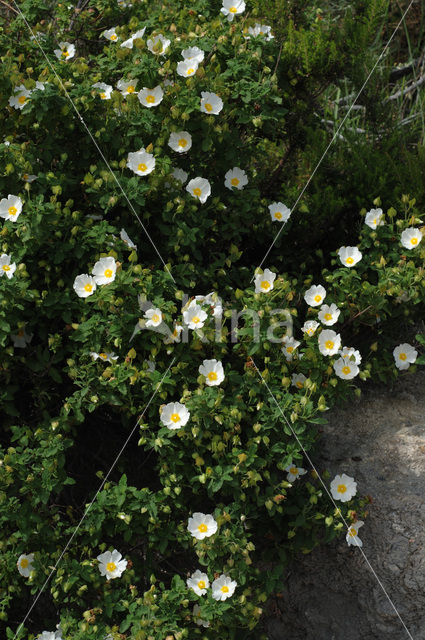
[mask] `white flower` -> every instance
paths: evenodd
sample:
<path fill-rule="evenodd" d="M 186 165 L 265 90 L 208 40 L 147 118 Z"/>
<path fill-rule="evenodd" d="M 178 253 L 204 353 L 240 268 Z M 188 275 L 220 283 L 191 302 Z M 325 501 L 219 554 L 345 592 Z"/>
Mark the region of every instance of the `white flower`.
<path fill-rule="evenodd" d="M 95 362 L 98 358 L 103 361 L 108 362 L 112 364 L 118 359 L 118 356 L 113 353 L 115 352 L 99 352 L 101 353 L 94 352 L 90 352 L 90 355 Z"/>
<path fill-rule="evenodd" d="M 193 614 L 195 622 L 198 626 L 203 626 L 204 628 L 209 627 L 210 624 L 209 621 L 203 620 L 201 617 L 201 609 L 199 605 L 195 604 L 193 608 Z"/>
<path fill-rule="evenodd" d="M 382 219 L 383 217 L 383 213 L 382 209 L 378 208 L 379 209 L 371 209 L 366 215 L 365 220 L 365 224 L 372 229 L 376 229 L 378 225 L 379 226 L 383 225 L 384 223 Z"/>
<path fill-rule="evenodd" d="M 275 273 L 266 268 L 262 274 L 257 274 L 255 277 L 255 293 L 261 293 L 259 292 L 267 293 L 274 288 L 274 281 L 276 277 Z"/>
<path fill-rule="evenodd" d="M 28 554 L 23 554 L 19 556 L 17 563 L 18 570 L 21 575 L 25 577 L 29 577 L 34 568 L 33 569 L 32 563 L 34 559 L 34 553 Z"/>
<path fill-rule="evenodd" d="M 337 353 L 344 359 L 351 361 L 349 362 L 353 362 L 357 365 L 360 365 L 362 358 L 360 352 L 352 347 L 345 347 Z"/>
<path fill-rule="evenodd" d="M 102 285 L 107 284 L 115 280 L 116 272 L 116 263 L 114 257 L 103 257 L 94 264 L 92 271 L 96 284 L 97 285 Z"/>
<path fill-rule="evenodd" d="M 339 256 L 340 260 L 343 265 L 351 268 L 355 266 L 362 258 L 362 254 L 357 247 L 347 247 L 343 246 L 338 250 L 337 255 Z"/>
<path fill-rule="evenodd" d="M 217 530 L 217 523 L 212 515 L 208 514 L 204 514 L 199 512 L 195 512 L 192 517 L 189 517 L 188 522 L 187 530 L 191 533 L 192 536 L 199 540 L 212 536 Z"/>
<path fill-rule="evenodd" d="M 321 323 L 327 326 L 331 326 L 337 322 L 340 314 L 340 311 L 333 302 L 330 306 L 325 304 L 322 305 L 318 315 L 318 317 Z"/>
<path fill-rule="evenodd" d="M 283 345 L 282 350 L 287 360 L 287 361 L 291 361 L 293 357 L 295 349 L 301 344 L 299 341 L 297 341 L 292 337 L 285 335 L 283 338 L 284 347 Z"/>
<path fill-rule="evenodd" d="M 183 184 L 187 181 L 188 177 L 188 173 L 183 170 L 184 169 L 178 168 L 174 168 L 171 174 L 174 178 L 176 180 L 182 183 Z"/>
<path fill-rule="evenodd" d="M 75 55 L 75 45 L 67 42 L 60 42 L 59 45 L 60 48 L 54 50 L 54 53 L 58 59 L 64 60 L 68 60 Z"/>
<path fill-rule="evenodd" d="M 215 386 L 221 384 L 225 377 L 223 367 L 221 361 L 217 361 L 215 358 L 210 360 L 204 360 L 202 365 L 200 365 L 198 370 L 201 375 L 205 376 L 206 380 L 206 384 L 209 386 Z"/>
<path fill-rule="evenodd" d="M 190 329 L 195 329 L 202 328 L 207 318 L 207 314 L 200 306 L 195 304 L 195 305 L 189 307 L 183 314 L 183 321 L 187 324 Z"/>
<path fill-rule="evenodd" d="M 313 307 L 319 306 L 323 301 L 326 296 L 326 292 L 325 288 L 321 285 L 313 285 L 305 292 L 304 297 L 305 302 L 310 306 Z"/>
<path fill-rule="evenodd" d="M 192 138 L 190 134 L 186 131 L 181 131 L 177 132 L 172 132 L 169 137 L 168 144 L 173 150 L 179 153 L 183 153 L 188 151 L 192 145 Z"/>
<path fill-rule="evenodd" d="M 31 183 L 37 179 L 38 177 L 37 175 L 27 174 L 29 173 L 26 173 L 22 174 L 22 179 L 26 182 Z"/>
<path fill-rule="evenodd" d="M 98 96 L 103 100 L 107 100 L 111 99 L 111 96 L 113 88 L 112 86 L 102 82 L 92 84 L 92 88 L 96 88 L 100 90 Z"/>
<path fill-rule="evenodd" d="M 99 562 L 98 568 L 102 576 L 106 576 L 107 580 L 113 579 L 121 576 L 121 575 L 127 566 L 127 560 L 123 559 L 121 554 L 115 549 L 111 552 L 107 551 L 97 557 L 97 559 Z"/>
<path fill-rule="evenodd" d="M 45 89 L 45 85 L 50 83 L 46 82 L 36 81 L 36 85 L 34 90 L 40 90 L 44 91 Z"/>
<path fill-rule="evenodd" d="M 124 228 L 122 228 L 120 233 L 120 237 L 123 242 L 131 249 L 137 250 L 137 246 L 130 238 Z"/>
<path fill-rule="evenodd" d="M 138 94 L 138 98 L 141 104 L 147 108 L 151 108 L 160 104 L 163 98 L 163 91 L 160 85 L 159 85 L 152 89 L 144 87 Z"/>
<path fill-rule="evenodd" d="M 272 221 L 287 222 L 291 214 L 291 210 L 287 206 L 280 202 L 275 202 L 268 206 Z"/>
<path fill-rule="evenodd" d="M 393 351 L 393 355 L 395 362 L 396 367 L 400 370 L 405 370 L 409 368 L 410 364 L 413 364 L 416 360 L 418 354 L 415 348 L 407 343 L 402 343 L 396 347 Z"/>
<path fill-rule="evenodd" d="M 333 367 L 336 375 L 341 378 L 347 380 L 352 379 L 359 374 L 359 369 L 356 363 L 348 358 L 341 357 L 334 362 Z"/>
<path fill-rule="evenodd" d="M 198 68 L 198 63 L 194 60 L 184 60 L 177 63 L 177 74 L 183 77 L 189 77 L 193 76 L 196 72 Z"/>
<path fill-rule="evenodd" d="M 221 574 L 218 578 L 213 581 L 212 586 L 212 598 L 219 601 L 223 601 L 232 596 L 234 592 L 237 585 L 237 581 L 232 581 L 230 577 L 225 575 L 226 574 Z"/>
<path fill-rule="evenodd" d="M 210 584 L 207 574 L 204 573 L 197 569 L 186 581 L 188 588 L 193 590 L 199 597 L 206 594 Z"/>
<path fill-rule="evenodd" d="M 206 179 L 201 177 L 197 177 L 190 180 L 186 187 L 186 189 L 193 197 L 198 198 L 201 203 L 205 203 L 205 202 L 211 193 L 211 187 L 209 181 Z"/>
<path fill-rule="evenodd" d="M 26 89 L 24 85 L 20 85 L 19 87 L 15 87 L 14 91 L 15 93 L 14 95 L 10 96 L 8 101 L 9 105 L 17 109 L 22 110 L 25 105 L 29 99 L 30 95 L 31 95 L 31 91 Z"/>
<path fill-rule="evenodd" d="M 181 54 L 184 59 L 197 62 L 199 65 L 204 59 L 204 51 L 199 48 L 195 46 L 196 47 L 191 47 L 184 50 L 182 50 Z"/>
<path fill-rule="evenodd" d="M 331 493 L 333 498 L 341 501 L 346 502 L 350 500 L 356 495 L 357 491 L 357 484 L 354 479 L 344 474 L 340 475 L 336 475 L 332 481 L 330 485 Z"/>
<path fill-rule="evenodd" d="M 164 406 L 161 411 L 160 419 L 164 426 L 165 426 L 171 430 L 176 430 L 186 425 L 190 417 L 190 412 L 186 409 L 185 405 L 178 402 L 171 402 Z"/>
<path fill-rule="evenodd" d="M 150 309 L 149 309 L 145 312 L 144 317 L 147 321 L 145 326 L 148 327 L 155 327 L 159 326 L 162 322 L 162 313 L 160 309 L 158 308 L 152 308 Z"/>
<path fill-rule="evenodd" d="M 305 375 L 301 374 L 302 373 L 298 374 L 293 373 L 291 381 L 292 385 L 297 387 L 298 389 L 302 389 L 307 379 Z"/>
<path fill-rule="evenodd" d="M 19 216 L 22 210 L 23 203 L 20 197 L 13 195 L 9 194 L 7 198 L 3 198 L 0 202 L 0 217 L 10 221 L 15 222 Z"/>
<path fill-rule="evenodd" d="M 320 334 L 318 339 L 319 345 L 319 349 L 322 354 L 330 356 L 336 354 L 340 348 L 341 344 L 341 336 L 332 330 L 322 330 Z"/>
<path fill-rule="evenodd" d="M 223 0 L 223 6 L 220 11 L 226 16 L 229 22 L 233 21 L 234 16 L 241 13 L 245 10 L 245 4 L 244 0 Z"/>
<path fill-rule="evenodd" d="M 61 640 L 61 636 L 57 636 L 57 632 L 54 632 L 44 631 L 39 635 L 37 636 L 37 640 Z"/>
<path fill-rule="evenodd" d="M 245 185 L 248 184 L 248 179 L 244 170 L 242 170 L 238 167 L 234 167 L 234 168 L 228 171 L 225 175 L 225 187 L 231 190 L 236 187 L 238 190 L 242 190 Z"/>
<path fill-rule="evenodd" d="M 147 40 L 147 46 L 149 50 L 153 53 L 157 55 L 165 55 L 165 50 L 170 46 L 170 40 L 166 39 L 163 35 L 159 34 L 159 35 Z"/>
<path fill-rule="evenodd" d="M 201 92 L 201 103 L 200 108 L 201 112 L 217 115 L 222 110 L 223 106 L 223 102 L 221 98 L 217 94 L 209 92 Z"/>
<path fill-rule="evenodd" d="M 297 466 L 293 465 L 288 465 L 284 470 L 288 473 L 287 477 L 287 481 L 292 483 L 293 481 L 297 479 L 302 475 L 306 474 L 307 472 L 306 470 L 302 468 L 298 468 Z"/>
<path fill-rule="evenodd" d="M 127 95 L 135 93 L 136 88 L 138 80 L 124 80 L 123 78 L 118 81 L 116 86 L 123 96 L 126 97 Z"/>
<path fill-rule="evenodd" d="M 416 247 L 420 243 L 422 238 L 422 234 L 420 230 L 412 227 L 411 227 L 404 230 L 401 235 L 401 244 L 407 249 L 412 249 Z"/>
<path fill-rule="evenodd" d="M 175 324 L 172 333 L 164 339 L 164 343 L 166 344 L 170 344 L 178 342 L 180 342 L 180 335 L 183 330 L 182 326 L 178 324 Z"/>
<path fill-rule="evenodd" d="M 13 342 L 13 346 L 16 348 L 24 348 L 32 341 L 33 334 L 27 334 L 25 327 L 20 329 L 19 329 L 18 333 L 10 336 Z"/>
<path fill-rule="evenodd" d="M 0 257 L 0 277 L 6 274 L 7 278 L 11 279 L 16 269 L 16 264 L 14 263 L 10 264 L 11 256 L 7 254 L 2 254 Z"/>
<path fill-rule="evenodd" d="M 275 37 L 271 34 L 271 26 L 262 25 L 256 22 L 254 27 L 248 27 L 248 36 L 243 36 L 246 38 L 262 36 L 265 36 L 266 40 L 270 40 Z"/>
<path fill-rule="evenodd" d="M 133 48 L 134 41 L 138 38 L 143 38 L 146 28 L 145 26 L 143 29 L 139 30 L 133 34 L 119 46 L 122 48 L 126 48 L 131 49 Z"/>
<path fill-rule="evenodd" d="M 314 320 L 308 320 L 310 321 L 306 321 L 301 329 L 303 332 L 308 334 L 308 336 L 313 336 L 318 327 L 320 326 L 318 322 Z"/>
<path fill-rule="evenodd" d="M 365 523 L 362 521 L 357 521 L 349 527 L 348 531 L 346 535 L 346 540 L 349 545 L 355 545 L 360 547 L 362 546 L 362 542 L 358 535 L 358 531 L 361 526 Z"/>
<path fill-rule="evenodd" d="M 107 30 L 104 31 L 101 35 L 107 39 L 113 42 L 117 41 L 119 38 L 117 34 L 116 33 L 116 27 L 112 27 L 111 29 Z"/>
<path fill-rule="evenodd" d="M 76 277 L 74 281 L 73 287 L 78 296 L 84 298 L 89 296 L 93 294 L 96 289 L 96 283 L 94 278 L 86 274 L 81 274 Z"/>
<path fill-rule="evenodd" d="M 144 176 L 150 174 L 154 170 L 156 162 L 153 154 L 148 153 L 143 147 L 142 149 L 136 152 L 129 152 L 127 159 L 127 167 L 135 173 L 140 176 Z"/>

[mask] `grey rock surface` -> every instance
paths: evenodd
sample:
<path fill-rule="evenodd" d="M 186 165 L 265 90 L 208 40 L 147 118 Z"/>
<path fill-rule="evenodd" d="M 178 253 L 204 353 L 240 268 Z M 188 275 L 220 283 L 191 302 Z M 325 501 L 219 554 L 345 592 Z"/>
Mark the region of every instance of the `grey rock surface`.
<path fill-rule="evenodd" d="M 314 459 L 318 470 L 328 468 L 331 474 L 346 473 L 356 480 L 359 493 L 373 498 L 365 524 L 360 531 L 364 552 L 372 567 L 397 609 L 411 636 L 405 629 L 359 550 L 346 544 L 345 536 L 300 558 L 291 566 L 282 591 L 283 597 L 278 599 L 267 628 L 269 640 L 409 640 L 425 640 L 425 372 L 421 371 L 414 374 L 403 373 L 392 387 L 373 386 L 347 408 L 329 411 L 326 415 L 329 422 L 324 428 L 319 458 Z"/>

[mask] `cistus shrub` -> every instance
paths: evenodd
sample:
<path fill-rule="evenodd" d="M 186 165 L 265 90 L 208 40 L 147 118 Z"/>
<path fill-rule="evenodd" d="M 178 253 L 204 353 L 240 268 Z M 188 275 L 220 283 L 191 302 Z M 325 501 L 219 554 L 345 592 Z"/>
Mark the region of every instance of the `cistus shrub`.
<path fill-rule="evenodd" d="M 358 380 L 394 378 L 398 370 L 414 369 L 419 349 L 412 337 L 425 301 L 421 210 L 412 195 L 385 201 L 392 180 L 381 184 L 384 194 L 341 192 L 323 170 L 323 195 L 315 189 L 295 214 L 289 209 L 316 160 L 314 108 L 319 105 L 320 85 L 354 70 L 360 42 L 369 42 L 386 3 L 376 2 L 367 10 L 354 3 L 363 28 L 348 14 L 335 21 L 330 13 L 319 20 L 315 3 L 285 3 L 277 13 L 277 3 L 163 2 L 96 2 L 76 7 L 63 3 L 49 10 L 33 0 L 19 4 L 35 38 L 14 8 L 6 11 L 0 38 L 2 48 L 0 174 L 1 255 L 0 260 L 0 395 L 3 413 L 0 440 L 0 619 L 6 638 L 37 638 L 47 628 L 49 638 L 160 640 L 221 637 L 228 640 L 250 637 L 265 612 L 268 598 L 280 590 L 288 560 L 344 533 L 352 545 L 371 501 L 344 468 L 332 481 L 325 469 L 310 468 L 326 409 L 360 391 Z M 348 196 L 363 200 L 349 229 L 331 231 Z M 257 269 L 279 228 L 283 231 L 267 261 Z"/>

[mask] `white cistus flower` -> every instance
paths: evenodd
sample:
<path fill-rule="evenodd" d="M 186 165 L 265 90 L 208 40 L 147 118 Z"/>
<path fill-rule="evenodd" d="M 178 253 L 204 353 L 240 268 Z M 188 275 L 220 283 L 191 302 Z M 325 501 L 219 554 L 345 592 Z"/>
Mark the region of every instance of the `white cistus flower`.
<path fill-rule="evenodd" d="M 178 62 L 176 70 L 178 75 L 185 77 L 189 77 L 193 76 L 196 72 L 198 68 L 198 63 L 194 60 L 183 60 Z"/>
<path fill-rule="evenodd" d="M 121 48 L 125 48 L 132 49 L 134 44 L 134 41 L 139 38 L 143 38 L 146 28 L 145 26 L 143 29 L 139 30 L 133 34 L 126 40 L 121 44 Z"/>
<path fill-rule="evenodd" d="M 186 325 L 188 325 L 189 329 L 199 329 L 203 327 L 206 319 L 208 317 L 206 312 L 200 306 L 195 304 L 196 305 L 190 305 L 188 309 L 183 312 L 183 320 Z"/>
<path fill-rule="evenodd" d="M 120 232 L 120 237 L 123 242 L 129 247 L 127 248 L 133 249 L 137 251 L 137 245 L 132 241 L 128 235 L 128 234 L 124 228 L 122 228 Z"/>
<path fill-rule="evenodd" d="M 349 527 L 346 536 L 346 541 L 348 545 L 352 545 L 362 547 L 362 542 L 358 535 L 358 531 L 361 526 L 365 523 L 362 521 L 357 521 Z"/>
<path fill-rule="evenodd" d="M 187 181 L 188 177 L 188 173 L 182 169 L 180 168 L 174 168 L 171 174 L 175 180 L 179 181 L 183 185 Z"/>
<path fill-rule="evenodd" d="M 292 483 L 293 481 L 297 479 L 308 472 L 304 468 L 299 468 L 295 465 L 289 465 L 284 469 L 287 473 L 287 481 Z"/>
<path fill-rule="evenodd" d="M 106 576 L 107 580 L 113 579 L 121 576 L 123 572 L 127 566 L 127 560 L 123 559 L 121 553 L 115 549 L 111 552 L 107 551 L 96 557 L 99 562 L 98 568 L 102 576 Z"/>
<path fill-rule="evenodd" d="M 23 203 L 20 197 L 13 195 L 9 194 L 7 198 L 3 198 L 0 202 L 0 217 L 10 221 L 15 222 L 18 218 L 22 210 Z"/>
<path fill-rule="evenodd" d="M 218 578 L 214 580 L 211 586 L 212 588 L 212 598 L 219 601 L 223 601 L 232 596 L 234 592 L 237 585 L 237 581 L 232 581 L 230 577 L 222 573 Z"/>
<path fill-rule="evenodd" d="M 211 193 L 211 186 L 208 180 L 204 178 L 200 177 L 195 178 L 190 180 L 185 189 L 194 197 L 198 199 L 201 203 L 205 203 L 207 199 Z"/>
<path fill-rule="evenodd" d="M 128 95 L 135 93 L 138 80 L 126 80 L 122 78 L 118 81 L 116 86 L 123 96 L 125 97 Z"/>
<path fill-rule="evenodd" d="M 326 296 L 326 292 L 325 288 L 321 285 L 313 285 L 304 293 L 304 300 L 309 306 L 314 307 L 321 305 L 323 301 Z"/>
<path fill-rule="evenodd" d="M 301 373 L 299 374 L 294 374 L 296 373 L 292 374 L 291 384 L 299 389 L 302 390 L 307 379 L 306 376 Z"/>
<path fill-rule="evenodd" d="M 284 204 L 280 202 L 274 202 L 268 206 L 272 221 L 277 221 L 285 223 L 287 222 L 291 214 L 291 210 Z"/>
<path fill-rule="evenodd" d="M 25 105 L 29 99 L 32 91 L 26 89 L 23 84 L 18 87 L 15 87 L 14 91 L 14 95 L 10 96 L 8 102 L 10 106 L 16 108 L 14 109 L 22 110 Z"/>
<path fill-rule="evenodd" d="M 189 516 L 187 529 L 191 534 L 192 536 L 199 540 L 212 536 L 216 532 L 218 527 L 217 523 L 212 515 L 196 512 L 190 518 Z"/>
<path fill-rule="evenodd" d="M 204 51 L 199 48 L 195 46 L 182 50 L 181 54 L 184 60 L 194 61 L 195 62 L 199 64 L 204 60 Z"/>
<path fill-rule="evenodd" d="M 318 316 L 321 323 L 327 326 L 331 326 L 337 322 L 340 314 L 340 311 L 334 303 L 330 304 L 332 305 L 323 304 L 320 309 Z"/>
<path fill-rule="evenodd" d="M 245 9 L 245 4 L 244 0 L 223 0 L 223 5 L 220 11 L 226 16 L 229 22 L 233 21 L 235 15 L 243 13 Z"/>
<path fill-rule="evenodd" d="M 262 274 L 257 274 L 254 281 L 255 287 L 255 293 L 267 293 L 274 288 L 274 281 L 276 277 L 276 273 L 271 272 L 267 267 Z"/>
<path fill-rule="evenodd" d="M 33 333 L 27 334 L 25 327 L 18 330 L 17 334 L 13 334 L 10 336 L 13 342 L 13 346 L 16 348 L 25 348 L 31 341 L 33 337 Z"/>
<path fill-rule="evenodd" d="M 349 247 L 343 246 L 338 250 L 337 254 L 341 262 L 344 266 L 352 268 L 361 260 L 362 254 L 357 247 Z"/>
<path fill-rule="evenodd" d="M 144 87 L 138 94 L 138 98 L 141 104 L 147 108 L 151 108 L 156 106 L 162 102 L 163 96 L 163 91 L 160 85 L 159 85 L 151 89 Z"/>
<path fill-rule="evenodd" d="M 179 131 L 177 132 L 172 132 L 169 137 L 168 144 L 172 149 L 178 153 L 183 153 L 188 152 L 192 145 L 192 138 L 190 134 L 186 131 Z"/>
<path fill-rule="evenodd" d="M 410 364 L 413 364 L 416 360 L 418 354 L 416 350 L 413 346 L 407 343 L 402 343 L 396 347 L 393 351 L 393 355 L 395 362 L 396 367 L 400 370 L 405 370 L 409 368 Z"/>
<path fill-rule="evenodd" d="M 147 46 L 149 50 L 156 55 L 165 55 L 165 50 L 170 46 L 170 40 L 166 38 L 161 34 L 147 40 Z"/>
<path fill-rule="evenodd" d="M 248 179 L 245 171 L 237 167 L 235 167 L 228 171 L 225 175 L 225 187 L 231 190 L 234 188 L 241 190 L 248 184 Z"/>
<path fill-rule="evenodd" d="M 114 281 L 115 279 L 117 266 L 114 257 L 104 257 L 97 261 L 93 267 L 92 274 L 94 278 L 97 285 L 104 285 Z"/>
<path fill-rule="evenodd" d="M 99 359 L 105 362 L 108 362 L 112 364 L 118 359 L 118 356 L 113 353 L 115 352 L 99 352 L 101 353 L 94 352 L 90 352 L 90 356 L 92 357 L 93 361 L 95 361 Z"/>
<path fill-rule="evenodd" d="M 110 41 L 115 42 L 119 39 L 118 35 L 116 33 L 116 27 L 113 27 L 108 30 L 106 30 L 100 35 Z"/>
<path fill-rule="evenodd" d="M 127 167 L 135 173 L 140 176 L 145 176 L 149 174 L 154 170 L 156 162 L 153 154 L 148 153 L 143 147 L 142 149 L 136 152 L 129 152 L 127 159 Z"/>
<path fill-rule="evenodd" d="M 209 621 L 202 619 L 201 614 L 201 609 L 199 605 L 195 604 L 193 608 L 193 614 L 195 623 L 199 626 L 203 626 L 205 628 L 209 627 L 210 624 Z"/>
<path fill-rule="evenodd" d="M 402 232 L 400 240 L 403 247 L 410 250 L 416 248 L 420 243 L 422 238 L 422 234 L 420 230 L 416 228 L 411 227 L 406 229 Z"/>
<path fill-rule="evenodd" d="M 205 113 L 212 115 L 216 115 L 219 114 L 223 107 L 223 102 L 221 98 L 217 94 L 209 92 L 201 92 L 201 101 L 200 110 Z"/>
<path fill-rule="evenodd" d="M 178 402 L 172 402 L 162 407 L 160 417 L 162 424 L 171 430 L 176 430 L 186 425 L 190 417 L 190 413 L 185 406 L 185 405 Z"/>
<path fill-rule="evenodd" d="M 359 351 L 352 347 L 342 347 L 344 348 L 337 353 L 342 357 L 342 358 L 351 362 L 353 362 L 357 365 L 361 364 L 362 359 L 361 355 Z"/>
<path fill-rule="evenodd" d="M 0 257 L 0 277 L 6 275 L 7 279 L 11 279 L 16 269 L 16 263 L 11 263 L 11 256 L 7 254 L 2 254 Z"/>
<path fill-rule="evenodd" d="M 257 36 L 265 37 L 266 40 L 270 40 L 275 37 L 271 34 L 271 26 L 259 24 L 260 23 L 255 23 L 254 27 L 248 27 L 247 31 L 248 35 L 244 38 L 259 37 Z"/>
<path fill-rule="evenodd" d="M 196 594 L 196 595 L 201 596 L 206 594 L 209 587 L 209 580 L 207 574 L 200 571 L 201 570 L 196 570 L 186 581 L 188 588 L 193 590 Z"/>
<path fill-rule="evenodd" d="M 301 329 L 305 334 L 306 332 L 309 337 L 310 337 L 314 335 L 316 330 L 320 326 L 318 322 L 314 320 L 309 320 L 305 322 Z"/>
<path fill-rule="evenodd" d="M 332 481 L 330 485 L 331 493 L 333 498 L 341 501 L 346 502 L 350 500 L 356 495 L 357 491 L 357 484 L 352 477 L 347 476 L 345 473 L 341 475 L 336 475 Z"/>
<path fill-rule="evenodd" d="M 59 49 L 54 49 L 54 53 L 57 58 L 63 60 L 68 60 L 75 55 L 75 48 L 74 44 L 67 42 L 59 42 Z"/>
<path fill-rule="evenodd" d="M 381 208 L 376 209 L 372 209 L 366 214 L 365 219 L 365 224 L 374 230 L 379 226 L 383 225 L 384 223 L 382 219 L 383 217 L 383 212 Z"/>
<path fill-rule="evenodd" d="M 210 360 L 204 360 L 202 365 L 200 365 L 198 370 L 200 374 L 206 378 L 206 384 L 209 386 L 215 386 L 219 385 L 223 381 L 225 376 L 223 368 L 221 361 L 217 361 L 215 358 Z"/>
<path fill-rule="evenodd" d="M 159 326 L 162 322 L 162 313 L 160 309 L 158 308 L 153 308 L 149 309 L 145 312 L 144 317 L 147 321 L 145 325 L 147 328 L 151 327 L 155 327 Z"/>
<path fill-rule="evenodd" d="M 98 92 L 99 97 L 103 100 L 107 100 L 111 99 L 111 96 L 113 88 L 112 86 L 102 82 L 97 82 L 92 85 L 92 88 L 95 88 L 99 90 L 99 94 Z"/>
<path fill-rule="evenodd" d="M 336 354 L 339 350 L 341 346 L 341 336 L 332 330 L 322 330 L 320 334 L 318 339 L 320 352 L 324 355 L 331 356 Z"/>
<path fill-rule="evenodd" d="M 350 380 L 359 374 L 359 369 L 356 363 L 348 358 L 343 358 L 341 357 L 334 362 L 333 367 L 336 375 L 341 378 L 346 380 Z"/>
<path fill-rule="evenodd" d="M 33 569 L 32 563 L 34 559 L 34 553 L 28 554 L 23 554 L 19 556 L 17 563 L 18 570 L 21 575 L 25 577 L 29 577 Z"/>
<path fill-rule="evenodd" d="M 78 296 L 84 298 L 89 296 L 93 294 L 96 289 L 96 283 L 94 278 L 86 274 L 81 274 L 76 277 L 74 281 L 73 287 Z"/>

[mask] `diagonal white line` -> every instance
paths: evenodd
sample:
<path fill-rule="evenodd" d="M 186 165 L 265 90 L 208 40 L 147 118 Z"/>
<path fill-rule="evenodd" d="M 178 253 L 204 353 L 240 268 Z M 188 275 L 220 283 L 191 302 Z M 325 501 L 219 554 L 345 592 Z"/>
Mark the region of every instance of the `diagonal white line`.
<path fill-rule="evenodd" d="M 77 108 L 62 81 L 62 80 L 51 63 L 39 41 L 30 26 L 16 1 L 14 0 L 13 1 L 22 18 L 50 68 L 58 80 L 63 91 L 70 102 L 79 119 L 92 141 L 124 197 L 133 213 L 141 226 L 156 252 L 169 275 L 175 283 L 175 280 L 152 239 L 130 200 L 129 199 L 120 182 L 110 166 L 108 161 L 96 141 Z"/>
<path fill-rule="evenodd" d="M 315 472 L 329 498 L 338 512 L 348 532 L 350 528 L 350 526 L 345 519 L 331 494 L 314 464 L 285 415 L 281 407 L 258 368 L 252 357 L 249 356 L 259 376 L 280 412 L 295 439 L 303 452 L 311 467 Z M 381 588 L 400 621 L 410 639 L 410 640 L 414 640 L 398 611 L 365 554 L 362 548 L 354 538 L 355 545 L 358 547 L 364 559 Z"/>
<path fill-rule="evenodd" d="M 80 527 L 82 523 L 88 514 L 98 495 L 102 489 L 124 450 L 134 433 L 144 415 L 160 388 L 163 381 L 174 362 L 177 359 L 174 357 L 160 381 L 157 385 L 155 390 L 136 422 L 132 430 L 125 441 L 102 482 L 93 498 L 86 509 L 82 517 L 62 551 L 59 557 L 38 593 L 24 618 L 18 627 L 13 639 L 15 640 L 20 630 L 25 623 L 35 605 L 57 568 Z"/>
<path fill-rule="evenodd" d="M 414 1 L 412 0 L 411 1 L 388 41 L 383 50 L 359 91 L 334 135 L 322 155 L 305 185 L 296 200 L 291 210 L 292 213 L 296 208 L 303 195 L 323 161 L 326 155 L 333 143 L 337 138 L 341 129 L 358 99 L 362 93 L 365 87 L 385 53 L 400 26 Z M 270 246 L 257 269 L 261 268 L 281 233 L 285 225 L 283 224 L 273 240 Z M 255 278 L 255 274 L 252 278 L 251 283 Z"/>

